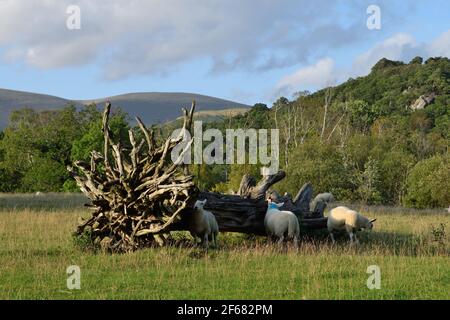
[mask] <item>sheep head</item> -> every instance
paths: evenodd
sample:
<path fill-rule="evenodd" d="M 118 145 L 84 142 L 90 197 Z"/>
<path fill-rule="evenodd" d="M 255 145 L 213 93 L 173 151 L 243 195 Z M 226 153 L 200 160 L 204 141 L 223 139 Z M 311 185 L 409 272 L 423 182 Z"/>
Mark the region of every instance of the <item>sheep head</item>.
<path fill-rule="evenodd" d="M 207 200 L 206 199 L 202 201 L 198 200 L 196 202 L 194 206 L 194 209 L 203 209 L 205 204 L 206 204 Z"/>
<path fill-rule="evenodd" d="M 268 209 L 277 209 L 283 206 L 284 205 L 284 201 L 283 203 L 277 203 L 273 202 L 269 197 L 268 202 Z"/>
<path fill-rule="evenodd" d="M 369 221 L 368 222 L 366 226 L 366 229 L 371 230 L 373 229 L 373 222 L 374 222 L 378 219 L 373 219 Z"/>

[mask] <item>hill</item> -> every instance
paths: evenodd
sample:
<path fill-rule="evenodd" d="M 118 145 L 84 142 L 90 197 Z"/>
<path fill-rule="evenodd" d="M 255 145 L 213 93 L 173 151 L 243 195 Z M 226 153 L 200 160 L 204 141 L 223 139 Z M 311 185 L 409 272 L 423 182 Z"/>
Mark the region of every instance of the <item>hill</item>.
<path fill-rule="evenodd" d="M 115 96 L 102 99 L 79 101 L 84 104 L 96 103 L 98 105 L 103 105 L 106 100 L 111 101 L 113 106 L 122 108 L 125 111 L 133 118 L 138 115 L 145 122 L 150 124 L 159 123 L 164 123 L 178 118 L 181 114 L 181 107 L 189 108 L 194 99 L 197 104 L 196 111 L 213 111 L 231 109 L 248 109 L 249 106 L 236 102 L 198 94 L 186 93 L 170 93 L 151 92 L 147 93 L 133 93 Z"/>
<path fill-rule="evenodd" d="M 131 93 L 111 97 L 88 100 L 82 100 L 74 101 L 58 97 L 48 95 L 33 93 L 10 90 L 0 89 L 0 129 L 6 127 L 11 111 L 26 107 L 38 110 L 50 110 L 62 108 L 68 104 L 74 104 L 78 106 L 95 102 L 100 105 L 109 100 L 112 102 L 114 107 L 119 107 L 130 115 L 131 119 L 138 115 L 148 124 L 161 123 L 173 120 L 179 117 L 181 107 L 189 107 L 194 99 L 197 103 L 197 110 L 202 111 L 208 111 L 213 113 L 218 110 L 233 109 L 246 109 L 250 106 L 235 102 L 203 95 L 188 93 L 162 93 L 158 92 L 138 93 Z"/>
<path fill-rule="evenodd" d="M 429 58 L 424 63 L 421 57 L 416 57 L 408 63 L 397 61 L 392 61 L 384 58 L 379 61 L 373 66 L 370 74 L 356 79 L 351 78 L 347 81 L 333 88 L 332 89 L 333 101 L 362 100 L 371 106 L 371 108 L 382 116 L 389 115 L 395 113 L 402 113 L 409 108 L 422 96 L 433 96 L 431 103 L 447 104 L 448 95 L 450 94 L 450 59 L 443 57 Z M 327 88 L 317 92 L 310 97 L 315 98 L 323 101 L 325 94 L 326 96 Z"/>
<path fill-rule="evenodd" d="M 58 97 L 49 95 L 26 92 L 17 91 L 4 89 L 0 89 L 0 130 L 6 127 L 8 122 L 9 114 L 14 110 L 21 109 L 19 108 L 29 107 L 36 110 L 52 110 L 64 107 L 66 105 L 72 101 Z"/>

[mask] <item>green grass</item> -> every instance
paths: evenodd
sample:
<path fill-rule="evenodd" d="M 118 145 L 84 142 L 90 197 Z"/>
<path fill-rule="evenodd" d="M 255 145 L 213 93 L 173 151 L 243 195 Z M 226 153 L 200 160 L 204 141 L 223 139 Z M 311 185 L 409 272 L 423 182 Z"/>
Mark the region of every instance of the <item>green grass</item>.
<path fill-rule="evenodd" d="M 264 238 L 252 239 L 243 235 L 220 234 L 220 249 L 207 252 L 190 246 L 180 247 L 154 248 L 121 255 L 97 254 L 81 251 L 74 246 L 71 235 L 79 215 L 85 216 L 89 214 L 81 205 L 83 201 L 78 194 L 71 201 L 69 195 L 53 195 L 36 203 L 24 196 L 0 195 L 0 299 L 450 299 L 449 216 L 436 210 L 422 211 L 383 207 L 363 208 L 365 214 L 378 219 L 374 231 L 360 234 L 361 245 L 357 248 L 348 246 L 347 239 L 342 239 L 336 246 L 332 246 L 322 237 L 304 240 L 298 252 L 292 248 L 283 249 L 267 245 Z M 81 290 L 68 290 L 66 286 L 66 267 L 77 264 L 81 269 Z M 368 275 L 365 271 L 369 265 L 378 265 L 381 270 L 381 290 L 369 290 L 366 285 Z M 441 222 L 444 226 L 444 234 L 438 232 Z M 183 232 L 176 237 L 187 237 Z"/>

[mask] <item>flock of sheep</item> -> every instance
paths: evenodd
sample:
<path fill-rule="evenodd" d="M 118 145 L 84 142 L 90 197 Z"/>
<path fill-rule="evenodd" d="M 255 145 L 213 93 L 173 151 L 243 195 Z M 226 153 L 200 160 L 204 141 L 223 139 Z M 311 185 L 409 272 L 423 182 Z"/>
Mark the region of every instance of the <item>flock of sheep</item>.
<path fill-rule="evenodd" d="M 285 239 L 292 240 L 295 247 L 297 247 L 300 233 L 300 226 L 297 216 L 291 211 L 280 210 L 284 203 L 275 203 L 268 197 L 268 206 L 264 221 L 266 232 L 270 242 L 275 238 L 278 239 L 278 243 L 282 244 Z M 351 244 L 359 242 L 356 236 L 356 232 L 363 229 L 372 230 L 375 219 L 371 220 L 357 212 L 344 206 L 339 206 L 330 210 L 328 215 L 327 226 L 330 237 L 333 243 L 335 242 L 334 233 L 344 231 L 349 235 Z M 194 210 L 195 209 L 189 224 L 189 230 L 196 243 L 200 238 L 200 244 L 207 249 L 211 240 L 215 248 L 217 245 L 217 238 L 219 231 L 219 227 L 214 215 L 210 212 L 204 209 L 207 200 L 195 202 Z M 316 197 L 328 202 L 334 201 L 334 197 L 329 193 L 324 193 Z"/>

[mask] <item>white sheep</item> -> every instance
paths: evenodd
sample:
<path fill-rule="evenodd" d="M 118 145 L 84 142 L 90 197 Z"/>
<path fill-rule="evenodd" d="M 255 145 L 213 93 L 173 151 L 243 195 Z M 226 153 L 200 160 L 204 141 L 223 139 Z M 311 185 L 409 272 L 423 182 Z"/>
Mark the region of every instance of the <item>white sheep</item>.
<path fill-rule="evenodd" d="M 320 193 L 314 198 L 310 205 L 310 211 L 314 211 L 314 210 L 316 207 L 318 202 L 324 202 L 327 204 L 328 204 L 335 201 L 335 198 L 332 193 Z"/>
<path fill-rule="evenodd" d="M 296 247 L 298 246 L 298 241 L 300 230 L 298 219 L 295 214 L 290 211 L 282 211 L 278 209 L 285 203 L 278 204 L 274 202 L 273 203 L 269 197 L 268 202 L 268 206 L 264 222 L 265 228 L 270 240 L 274 235 L 279 239 L 278 243 L 282 244 L 286 233 L 288 239 L 293 239 L 293 242 Z"/>
<path fill-rule="evenodd" d="M 208 249 L 209 241 L 213 241 L 214 247 L 217 247 L 217 238 L 219 230 L 218 224 L 216 219 L 214 215 L 210 212 L 204 209 L 204 205 L 205 205 L 207 201 L 206 199 L 202 201 L 196 201 L 194 208 L 195 209 L 189 222 L 189 230 L 195 241 L 197 241 L 197 237 L 200 238 L 201 244 Z"/>
<path fill-rule="evenodd" d="M 371 230 L 373 227 L 373 223 L 377 219 L 370 220 L 357 212 L 348 208 L 344 206 L 340 206 L 333 209 L 329 212 L 327 223 L 327 227 L 331 238 L 333 243 L 335 242 L 333 231 L 341 231 L 345 230 L 349 234 L 351 243 L 355 242 L 358 243 L 358 239 L 356 237 L 356 232 L 362 229 L 366 229 Z"/>

